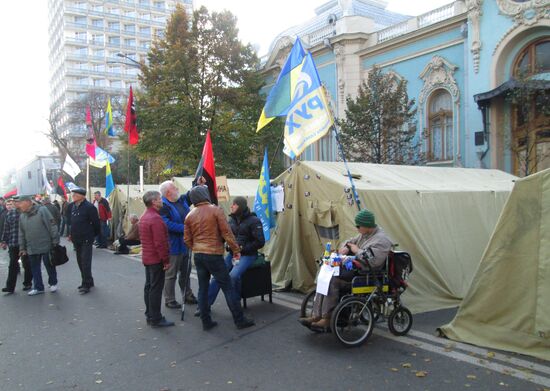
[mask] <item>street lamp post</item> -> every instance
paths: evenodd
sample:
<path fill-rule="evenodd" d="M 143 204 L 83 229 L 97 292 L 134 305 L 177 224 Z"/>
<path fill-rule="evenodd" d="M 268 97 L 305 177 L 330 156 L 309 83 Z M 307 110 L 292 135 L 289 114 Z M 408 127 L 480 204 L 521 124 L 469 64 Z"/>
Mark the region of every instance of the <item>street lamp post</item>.
<path fill-rule="evenodd" d="M 124 63 L 127 65 L 138 68 L 141 68 L 142 64 L 139 62 L 130 57 L 123 53 L 120 52 L 115 55 L 117 56 L 125 59 L 131 61 L 131 63 Z"/>

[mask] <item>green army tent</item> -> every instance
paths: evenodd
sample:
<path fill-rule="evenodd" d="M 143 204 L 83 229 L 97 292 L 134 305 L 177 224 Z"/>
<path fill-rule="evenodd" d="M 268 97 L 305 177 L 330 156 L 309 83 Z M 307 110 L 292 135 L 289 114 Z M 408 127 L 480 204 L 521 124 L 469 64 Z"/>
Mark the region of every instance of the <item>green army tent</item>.
<path fill-rule="evenodd" d="M 493 348 L 516 352 L 550 360 L 550 168 L 517 181 L 513 190 L 503 210 L 468 291 L 453 321 L 441 328 L 442 332 L 451 339 Z"/>
<path fill-rule="evenodd" d="M 127 232 L 129 227 L 128 214 L 135 214 L 139 217 L 145 210 L 145 206 L 142 199 L 144 193 L 149 190 L 159 190 L 159 185 L 144 185 L 141 193 L 139 185 L 129 185 L 130 195 L 128 199 L 128 186 L 124 184 L 117 184 L 114 191 L 110 195 L 108 199 L 112 210 L 112 218 L 111 222 L 112 230 L 111 238 L 114 240 L 121 236 L 123 232 Z M 129 208 L 127 208 L 128 201 L 129 199 Z"/>
<path fill-rule="evenodd" d="M 254 201 L 259 182 L 259 179 L 237 179 L 227 178 L 227 185 L 229 189 L 230 199 L 229 201 L 220 201 L 219 204 L 223 209 L 227 216 L 230 212 L 230 208 L 233 199 L 238 196 L 246 197 L 249 208 L 253 210 Z M 171 178 L 182 193 L 190 190 L 192 186 L 193 177 L 175 177 Z"/>
<path fill-rule="evenodd" d="M 414 265 L 409 288 L 404 297 L 408 307 L 417 312 L 457 306 L 466 293 L 477 266 L 516 177 L 497 170 L 385 165 L 350 163 L 350 167 L 363 206 L 375 212 L 378 223 L 402 249 L 411 253 Z M 272 182 L 284 185 L 284 211 L 277 216 L 277 225 L 265 252 L 272 265 L 273 283 L 304 291 L 313 287 L 317 271 L 315 259 L 321 257 L 325 242 L 331 240 L 334 245 L 357 234 L 353 218 L 358 210 L 354 203 L 343 163 L 333 162 L 296 162 Z M 329 239 L 337 235 L 338 239 Z"/>

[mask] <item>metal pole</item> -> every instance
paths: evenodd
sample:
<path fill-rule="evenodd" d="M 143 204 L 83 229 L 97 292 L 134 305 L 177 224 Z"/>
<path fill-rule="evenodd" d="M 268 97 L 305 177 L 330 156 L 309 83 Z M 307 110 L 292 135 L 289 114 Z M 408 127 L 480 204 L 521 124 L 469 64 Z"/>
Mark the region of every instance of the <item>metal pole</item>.
<path fill-rule="evenodd" d="M 338 133 L 336 123 L 334 123 L 333 128 L 335 134 L 335 138 L 343 161 L 344 162 L 348 177 L 350 182 L 351 188 L 352 193 L 355 200 L 356 205 L 359 211 L 361 210 L 361 205 L 359 197 L 351 174 L 349 168 L 341 142 L 340 142 Z"/>
<path fill-rule="evenodd" d="M 87 157 L 86 162 L 86 192 L 88 196 L 88 199 L 92 200 L 91 199 L 89 181 L 89 165 L 90 159 L 91 158 Z"/>

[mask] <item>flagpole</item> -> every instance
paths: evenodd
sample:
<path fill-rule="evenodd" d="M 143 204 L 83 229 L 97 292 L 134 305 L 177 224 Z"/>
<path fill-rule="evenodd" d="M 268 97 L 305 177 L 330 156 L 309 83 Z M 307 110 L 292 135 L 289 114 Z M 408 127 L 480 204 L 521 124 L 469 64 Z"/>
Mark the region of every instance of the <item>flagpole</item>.
<path fill-rule="evenodd" d="M 129 210 L 130 190 L 130 132 L 128 131 L 128 140 L 127 161 L 127 197 L 126 216 L 128 220 L 129 218 Z"/>
<path fill-rule="evenodd" d="M 347 161 L 343 147 L 340 141 L 338 130 L 336 125 L 337 121 L 335 119 L 333 122 L 333 129 L 337 145 L 342 159 L 344 163 L 348 178 L 350 182 L 351 190 L 357 207 L 360 212 L 361 209 L 361 202 L 356 189 Z M 332 101 L 328 95 L 328 91 L 324 85 L 322 88 L 324 92 L 332 117 L 336 119 L 333 108 L 331 103 Z"/>
<path fill-rule="evenodd" d="M 88 198 L 90 198 L 90 197 L 89 190 L 90 192 L 89 183 L 89 164 L 90 160 L 89 155 L 86 160 L 86 193 L 88 194 Z"/>

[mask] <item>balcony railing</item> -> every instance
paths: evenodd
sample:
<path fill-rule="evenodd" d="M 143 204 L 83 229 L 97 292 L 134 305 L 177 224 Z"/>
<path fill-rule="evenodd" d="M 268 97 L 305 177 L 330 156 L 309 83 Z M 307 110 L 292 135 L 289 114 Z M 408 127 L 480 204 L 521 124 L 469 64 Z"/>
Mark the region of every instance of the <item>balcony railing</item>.
<path fill-rule="evenodd" d="M 377 44 L 405 34 L 418 29 L 428 26 L 453 17 L 465 11 L 463 3 L 459 1 L 455 1 L 454 3 L 451 3 L 410 19 L 395 25 L 388 27 L 377 32 Z"/>
<path fill-rule="evenodd" d="M 382 30 L 378 31 L 377 35 L 377 39 L 378 43 L 386 41 L 409 32 L 410 26 L 409 28 L 410 22 L 406 21 L 389 27 Z"/>
<path fill-rule="evenodd" d="M 328 25 L 309 34 L 308 37 L 308 41 L 310 46 L 316 45 L 318 43 L 323 41 L 324 39 L 329 38 L 337 34 L 334 26 L 332 25 Z"/>

